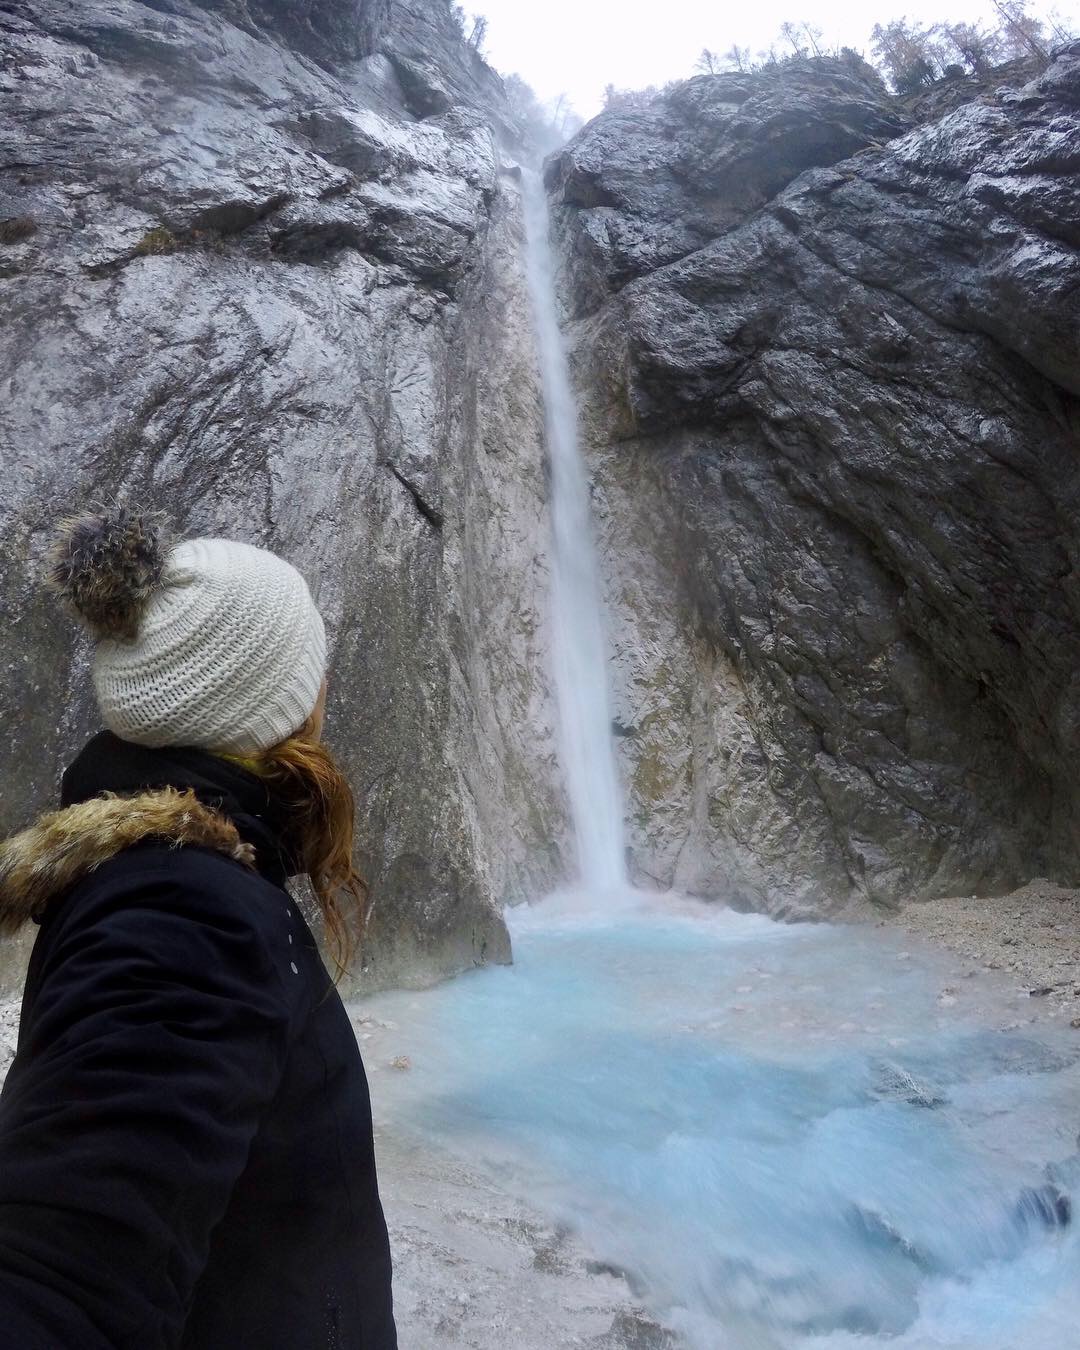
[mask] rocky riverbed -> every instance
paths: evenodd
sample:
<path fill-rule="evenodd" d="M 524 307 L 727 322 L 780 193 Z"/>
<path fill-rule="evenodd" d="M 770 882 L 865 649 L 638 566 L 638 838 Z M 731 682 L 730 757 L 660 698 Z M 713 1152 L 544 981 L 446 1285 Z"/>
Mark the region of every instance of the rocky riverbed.
<path fill-rule="evenodd" d="M 397 1299 L 405 1347 L 469 1346 L 481 1350 L 502 1350 L 508 1343 L 525 1350 L 562 1350 L 580 1346 L 608 1350 L 672 1350 L 681 1343 L 638 1303 L 623 1277 L 597 1264 L 596 1255 L 522 1199 L 511 1175 L 432 1146 L 431 1138 L 401 1131 L 400 1117 L 388 1104 L 400 1075 L 424 1075 L 424 1067 L 410 1060 L 411 1041 L 401 1027 L 361 1000 L 350 1007 L 371 1080 L 379 1129 L 380 1166 L 395 1249 Z M 943 1014 L 993 1003 L 997 1027 L 1004 1032 L 1059 1026 L 1080 1040 L 1080 891 L 1037 880 L 1012 893 L 996 897 L 955 897 L 905 906 L 894 918 L 873 921 L 891 934 L 889 952 L 914 965 L 945 955 L 937 994 Z M 910 939 L 893 952 L 898 931 Z"/>
<path fill-rule="evenodd" d="M 502 1350 L 508 1343 L 525 1350 L 568 1350 L 572 1346 L 605 1350 L 670 1350 L 681 1344 L 638 1304 L 623 1278 L 598 1266 L 594 1254 L 519 1197 L 510 1178 L 484 1166 L 470 1166 L 454 1153 L 432 1149 L 431 1140 L 402 1134 L 379 1087 L 399 1075 L 424 1072 L 405 1055 L 410 1045 L 398 1026 L 374 1014 L 365 1000 L 350 1006 L 371 1079 L 379 1129 L 380 1166 L 395 1248 L 397 1297 L 404 1347 L 468 1346 L 481 1350 Z M 1001 1001 L 996 1023 L 1002 1031 L 1057 1025 L 1080 1037 L 1080 891 L 1037 880 L 1004 897 L 955 897 L 905 906 L 895 917 L 873 922 L 911 937 L 899 954 L 916 965 L 928 950 L 948 953 L 938 994 L 943 1010 L 970 1008 L 985 1000 Z"/>
<path fill-rule="evenodd" d="M 624 1278 L 596 1261 L 582 1243 L 521 1199 L 510 1184 L 480 1166 L 471 1167 L 460 1158 L 386 1124 L 376 1132 L 381 1184 L 394 1254 L 394 1297 L 402 1350 L 466 1347 L 473 1350 L 639 1350 L 665 1350 L 675 1342 L 635 1300 Z"/>
<path fill-rule="evenodd" d="M 969 980 L 983 973 L 994 973 L 1030 999 L 1030 1017 L 1067 1022 L 1080 1034 L 1080 891 L 1040 879 L 1005 895 L 992 897 L 960 896 L 906 906 L 892 923 L 923 939 L 940 945 L 959 957 L 958 975 Z"/>

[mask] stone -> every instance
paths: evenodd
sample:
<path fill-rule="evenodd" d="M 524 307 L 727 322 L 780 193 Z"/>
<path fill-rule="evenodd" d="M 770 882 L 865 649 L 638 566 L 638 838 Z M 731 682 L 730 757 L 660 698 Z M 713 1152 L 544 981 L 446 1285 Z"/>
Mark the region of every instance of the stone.
<path fill-rule="evenodd" d="M 601 114 L 547 165 L 564 264 L 562 277 L 610 606 L 615 718 L 634 733 L 616 741 L 627 788 L 633 867 L 639 880 L 796 917 L 959 893 L 1001 893 L 1036 873 L 1073 881 L 1080 870 L 1080 798 L 1072 766 L 1079 713 L 1080 327 L 1073 298 L 1080 281 L 1080 44 L 1071 44 L 1038 76 L 1022 65 L 937 103 L 895 99 L 855 64 L 827 60 L 756 73 L 696 77 L 639 109 Z"/>
<path fill-rule="evenodd" d="M 0 505 L 0 599 L 7 626 L 0 695 L 7 736 L 0 745 L 0 831 L 11 831 L 53 802 L 59 770 L 97 725 L 87 673 L 88 647 L 39 587 L 41 559 L 56 515 L 88 501 L 123 497 L 165 508 L 185 534 L 228 534 L 281 551 L 308 575 L 331 634 L 327 735 L 356 788 L 359 865 L 371 883 L 372 914 L 354 984 L 422 983 L 511 954 L 500 906 L 546 890 L 562 877 L 568 830 L 557 770 L 546 659 L 547 526 L 541 420 L 522 260 L 517 183 L 498 169 L 508 115 L 498 79 L 462 41 L 445 0 L 384 4 L 98 0 L 27 0 L 0 13 L 0 120 L 8 167 L 0 172 L 0 221 L 31 220 L 34 228 L 0 230 L 0 370 L 6 399 L 0 453 L 9 489 Z M 442 73 L 450 104 L 422 121 L 400 88 L 394 62 L 419 49 Z M 2 973 L 12 986 L 22 971 L 15 960 Z"/>
<path fill-rule="evenodd" d="M 904 129 L 908 120 L 898 101 L 887 96 L 879 77 L 861 62 L 835 61 L 793 64 L 753 74 L 738 72 L 698 77 L 676 85 L 650 105 L 606 113 L 547 164 L 546 181 L 560 203 L 580 209 L 568 238 L 575 313 L 590 312 L 614 289 L 692 253 L 748 218 L 806 168 L 832 163 Z"/>
<path fill-rule="evenodd" d="M 861 61 L 832 58 L 683 81 L 642 107 L 600 115 L 547 164 L 608 612 L 615 742 L 625 788 L 631 870 L 636 881 L 793 918 L 888 912 L 907 899 L 1004 892 L 1031 875 L 1075 879 L 1080 801 L 1071 763 L 1080 714 L 1077 541 L 1080 336 L 1072 297 L 1080 278 L 1080 47 L 1070 45 L 1040 74 L 1023 63 L 897 100 Z M 0 599 L 11 618 L 0 683 L 8 739 L 0 745 L 0 830 L 14 829 L 53 799 L 59 768 L 95 726 L 84 644 L 41 592 L 36 576 L 55 515 L 90 498 L 127 496 L 166 508 L 187 533 L 231 533 L 283 551 L 310 576 L 332 635 L 328 733 L 358 791 L 360 861 L 375 902 L 356 984 L 422 983 L 510 953 L 500 909 L 566 881 L 570 851 L 548 670 L 548 530 L 541 407 L 523 268 L 519 187 L 525 144 L 498 77 L 463 40 L 448 0 L 154 0 L 20 0 L 0 13 L 0 113 L 9 166 L 0 172 L 1 458 L 10 487 L 0 508 Z"/>

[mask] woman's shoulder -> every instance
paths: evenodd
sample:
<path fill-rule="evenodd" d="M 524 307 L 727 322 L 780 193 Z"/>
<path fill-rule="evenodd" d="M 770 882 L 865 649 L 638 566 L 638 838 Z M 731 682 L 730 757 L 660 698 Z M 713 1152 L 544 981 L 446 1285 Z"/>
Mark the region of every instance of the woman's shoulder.
<path fill-rule="evenodd" d="M 144 999 L 148 990 L 172 991 L 185 1008 L 209 1013 L 227 1003 L 247 1008 L 249 1017 L 280 1028 L 290 1046 L 303 1034 L 311 1014 L 333 985 L 300 909 L 288 893 L 250 868 L 198 845 L 178 847 L 147 841 L 123 850 L 84 877 L 44 915 L 32 952 L 24 994 L 23 1014 L 29 1026 L 45 1027 L 49 1009 L 68 1007 L 74 995 L 80 1007 L 110 1007 L 127 998 Z"/>
<path fill-rule="evenodd" d="M 169 968 L 177 978 L 207 970 L 208 964 L 234 967 L 237 976 L 259 983 L 268 979 L 288 991 L 290 1004 L 296 1002 L 294 954 L 315 945 L 296 905 L 288 893 L 246 865 L 212 849 L 195 845 L 176 846 L 147 839 L 121 850 L 83 877 L 44 914 L 35 948 L 36 965 L 45 968 L 65 963 L 73 953 L 91 945 L 106 961 L 134 957 L 151 961 L 159 972 Z"/>
<path fill-rule="evenodd" d="M 286 986 L 288 1004 L 299 1008 L 298 987 L 322 991 L 328 978 L 302 914 L 283 886 L 256 870 L 256 857 L 230 818 L 198 801 L 192 793 L 167 788 L 125 797 L 107 794 L 60 808 L 0 845 L 0 907 L 8 932 L 32 917 L 40 924 L 30 975 L 45 975 L 87 948 L 110 960 L 135 960 L 141 967 L 196 978 L 200 968 L 235 966 L 237 978 Z"/>
<path fill-rule="evenodd" d="M 234 916 L 256 927 L 275 927 L 274 919 L 295 907 L 288 893 L 259 873 L 253 866 L 206 846 L 194 844 L 179 845 L 147 837 L 120 850 L 78 878 L 58 901 L 56 910 L 73 916 L 135 903 L 141 908 L 181 909 L 191 917 Z"/>
<path fill-rule="evenodd" d="M 245 876 L 278 891 L 254 872 L 254 853 L 227 816 L 199 801 L 193 792 L 164 787 L 130 796 L 104 793 L 43 814 L 30 826 L 0 843 L 0 925 L 11 933 L 27 920 L 68 908 L 71 897 L 104 899 L 110 886 L 129 886 L 133 878 L 154 871 L 165 884 L 193 881 L 210 895 L 228 903 Z"/>

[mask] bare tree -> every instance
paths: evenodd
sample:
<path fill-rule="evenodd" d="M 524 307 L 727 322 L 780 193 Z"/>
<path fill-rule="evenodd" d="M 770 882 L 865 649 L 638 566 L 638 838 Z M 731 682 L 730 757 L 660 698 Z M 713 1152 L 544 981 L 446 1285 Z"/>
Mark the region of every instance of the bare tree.
<path fill-rule="evenodd" d="M 741 47 L 737 44 L 733 44 L 731 48 L 723 54 L 723 60 L 729 69 L 734 69 L 741 72 L 749 68 L 751 55 L 749 47 Z"/>
<path fill-rule="evenodd" d="M 488 29 L 488 20 L 486 16 L 473 14 L 471 30 L 467 39 L 468 45 L 478 52 L 482 51 Z"/>
<path fill-rule="evenodd" d="M 872 31 L 872 50 L 898 93 L 910 93 L 929 86 L 939 78 L 946 63 L 941 51 L 935 31 L 909 23 L 906 19 L 898 19 L 884 25 L 877 24 Z"/>
<path fill-rule="evenodd" d="M 723 66 L 718 53 L 704 47 L 695 65 L 695 69 L 699 72 L 712 75 L 720 72 Z"/>
<path fill-rule="evenodd" d="M 955 23 L 940 25 L 939 32 L 963 63 L 973 72 L 982 73 L 992 68 L 1001 56 L 1001 41 L 997 32 L 985 30 L 977 24 Z"/>
<path fill-rule="evenodd" d="M 805 55 L 805 49 L 801 42 L 801 33 L 802 25 L 789 21 L 784 21 L 780 27 L 780 36 L 792 47 L 792 55 L 797 57 Z"/>
<path fill-rule="evenodd" d="M 1006 58 L 1016 58 L 1028 55 L 1034 56 L 1042 63 L 1049 61 L 1042 22 L 1029 12 L 1028 0 L 992 0 L 992 4 L 1002 20 L 1001 37 Z"/>
<path fill-rule="evenodd" d="M 821 49 L 820 44 L 823 34 L 821 29 L 804 20 L 799 26 L 801 33 L 805 38 L 814 56 L 821 57 Z"/>
<path fill-rule="evenodd" d="M 1050 10 L 1045 16 L 1044 20 L 1056 42 L 1066 42 L 1075 40 L 1080 34 L 1075 26 L 1075 21 L 1063 18 L 1057 10 Z"/>

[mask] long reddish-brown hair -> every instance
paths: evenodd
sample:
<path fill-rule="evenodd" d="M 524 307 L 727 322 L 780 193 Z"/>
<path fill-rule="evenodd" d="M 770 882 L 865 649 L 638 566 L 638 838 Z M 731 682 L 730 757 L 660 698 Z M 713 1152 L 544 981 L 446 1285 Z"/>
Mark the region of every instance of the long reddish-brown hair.
<path fill-rule="evenodd" d="M 309 878 L 324 924 L 328 950 L 336 966 L 335 982 L 345 974 L 361 940 L 368 910 L 368 887 L 353 865 L 355 802 L 351 786 L 329 750 L 320 742 L 310 738 L 314 729 L 314 714 L 295 733 L 273 747 L 252 756 L 224 755 L 260 777 L 273 791 L 275 798 L 288 806 L 291 819 L 287 842 Z"/>

